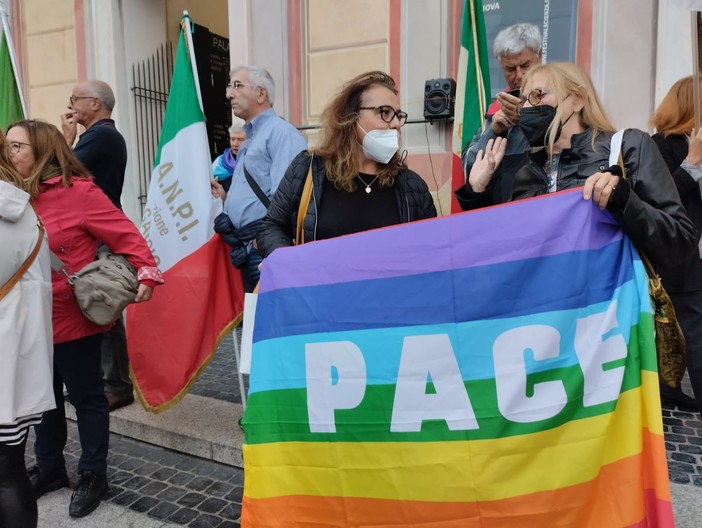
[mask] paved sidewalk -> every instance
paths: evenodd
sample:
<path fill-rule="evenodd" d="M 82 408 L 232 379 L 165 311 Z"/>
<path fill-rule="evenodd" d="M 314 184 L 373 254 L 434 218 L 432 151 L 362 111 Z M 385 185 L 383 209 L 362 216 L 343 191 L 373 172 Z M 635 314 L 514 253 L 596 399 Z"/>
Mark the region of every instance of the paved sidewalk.
<path fill-rule="evenodd" d="M 39 509 L 39 528 L 155 528 L 178 527 L 183 525 L 169 523 L 149 517 L 145 514 L 134 511 L 126 507 L 120 506 L 107 502 L 103 503 L 97 510 L 87 517 L 79 519 L 71 519 L 67 513 L 67 508 L 71 495 L 71 490 L 66 488 L 49 494 L 39 499 L 38 503 Z"/>
<path fill-rule="evenodd" d="M 190 393 L 233 403 L 241 403 L 233 341 L 231 333 L 223 339 L 213 360 L 193 386 Z M 246 386 L 248 391 L 248 375 L 244 375 Z M 239 338 L 241 340 L 241 327 L 237 327 Z"/>
<path fill-rule="evenodd" d="M 702 423 L 699 413 L 694 413 L 681 411 L 676 408 L 666 407 L 663 411 L 664 432 L 666 443 L 666 451 L 673 507 L 677 528 L 700 528 L 702 524 Z"/>
<path fill-rule="evenodd" d="M 68 512 L 71 491 L 66 489 L 47 494 L 39 500 L 40 526 L 51 528 L 74 526 L 117 528 L 128 527 L 156 527 L 176 525 L 186 525 L 192 528 L 239 528 L 243 490 L 243 470 L 137 441 L 111 433 L 108 466 L 109 490 L 105 500 L 97 510 L 82 520 L 69 519 Z M 72 487 L 79 481 L 76 472 L 79 448 L 77 427 L 74 422 L 68 421 L 69 439 L 66 450 L 66 463 Z M 28 465 L 33 464 L 33 433 L 28 443 L 26 455 Z"/>

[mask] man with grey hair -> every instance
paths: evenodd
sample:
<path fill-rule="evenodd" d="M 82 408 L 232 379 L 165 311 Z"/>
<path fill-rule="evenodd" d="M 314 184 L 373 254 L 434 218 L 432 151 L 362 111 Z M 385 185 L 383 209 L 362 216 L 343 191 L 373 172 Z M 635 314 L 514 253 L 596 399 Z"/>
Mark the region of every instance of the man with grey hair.
<path fill-rule="evenodd" d="M 496 37 L 493 44 L 493 53 L 500 65 L 504 77 L 507 83 L 507 88 L 498 94 L 496 99 L 488 110 L 488 115 L 492 116 L 503 107 L 508 106 L 508 118 L 515 118 L 512 112 L 514 105 L 514 100 L 507 92 L 520 89 L 524 75 L 534 65 L 542 62 L 542 43 L 541 34 L 538 27 L 529 23 L 519 23 L 501 30 Z M 515 117 L 518 123 L 518 116 Z"/>
<path fill-rule="evenodd" d="M 305 139 L 292 125 L 278 116 L 272 108 L 275 100 L 275 85 L 270 73 L 263 68 L 254 66 L 237 66 L 230 72 L 230 82 L 227 87 L 226 96 L 230 101 L 234 114 L 245 121 L 244 128 L 247 139 L 240 147 L 229 193 L 225 192 L 223 188 L 216 180 L 212 179 L 212 194 L 224 200 L 224 212 L 215 221 L 215 231 L 221 234 L 232 247 L 231 254 L 232 262 L 242 273 L 245 291 L 252 292 L 260 276 L 259 267 L 262 259 L 252 244 L 261 220 L 266 214 L 270 201 L 293 158 L 307 147 Z"/>
<path fill-rule="evenodd" d="M 506 89 L 498 93 L 495 100 L 488 110 L 484 129 L 478 132 L 462 156 L 464 175 L 468 175 L 474 163 L 479 150 L 485 151 L 488 141 L 500 137 L 507 137 L 507 149 L 504 160 L 498 169 L 489 187 L 484 189 L 473 189 L 466 179 L 466 184 L 454 192 L 463 210 L 469 210 L 500 203 L 507 201 L 511 194 L 513 168 L 509 166 L 509 159 L 519 159 L 514 155 L 529 151 L 529 145 L 524 135 L 519 128 L 519 114 L 520 100 L 519 93 L 524 75 L 533 66 L 542 62 L 542 43 L 541 34 L 538 27 L 529 23 L 518 23 L 501 30 L 495 39 L 493 45 L 493 53 L 499 63 L 507 85 Z"/>
<path fill-rule="evenodd" d="M 237 161 L 238 151 L 247 137 L 242 125 L 235 124 L 228 128 L 229 136 L 229 147 L 219 156 L 215 159 L 212 165 L 213 177 L 217 182 L 221 184 L 226 193 L 231 186 L 232 176 L 236 166 Z"/>
<path fill-rule="evenodd" d="M 115 103 L 115 97 L 111 88 L 107 83 L 97 80 L 90 80 L 74 85 L 68 111 L 61 116 L 62 131 L 69 145 L 73 145 L 77 135 L 77 124 L 85 128 L 73 150 L 77 158 L 83 163 L 94 178 L 94 182 L 110 199 L 115 206 L 121 209 L 121 196 L 127 163 L 127 148 L 124 138 L 116 128 L 115 123 L 111 116 Z M 126 336 L 122 318 L 116 321 L 113 328 L 103 334 L 102 349 L 102 365 L 105 390 L 110 411 L 130 404 L 134 402 L 133 387 L 129 373 L 129 361 L 127 353 Z"/>

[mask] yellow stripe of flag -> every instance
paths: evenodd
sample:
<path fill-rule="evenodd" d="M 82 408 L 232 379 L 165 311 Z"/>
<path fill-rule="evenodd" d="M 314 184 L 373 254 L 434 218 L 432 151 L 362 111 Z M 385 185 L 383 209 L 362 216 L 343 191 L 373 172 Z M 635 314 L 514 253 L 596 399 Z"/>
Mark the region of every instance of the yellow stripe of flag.
<path fill-rule="evenodd" d="M 658 397 L 658 381 L 656 373 L 644 372 L 641 387 L 623 393 L 613 413 L 570 422 L 552 430 L 500 439 L 448 442 L 345 443 L 339 442 L 298 442 L 243 445 L 247 474 L 245 496 L 256 499 L 290 495 L 337 496 L 403 500 L 466 502 L 497 500 L 579 484 L 596 478 L 602 466 L 641 453 L 644 430 L 662 436 L 661 418 L 649 420 L 644 403 Z"/>

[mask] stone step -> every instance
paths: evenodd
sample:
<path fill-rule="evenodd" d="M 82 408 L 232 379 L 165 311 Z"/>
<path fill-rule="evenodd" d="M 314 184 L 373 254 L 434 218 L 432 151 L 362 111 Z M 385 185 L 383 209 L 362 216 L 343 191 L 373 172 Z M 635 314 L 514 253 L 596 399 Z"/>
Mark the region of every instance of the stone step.
<path fill-rule="evenodd" d="M 242 414 L 242 405 L 192 394 L 188 394 L 176 405 L 162 413 L 156 414 L 145 411 L 138 401 L 133 404 L 116 410 L 110 413 L 110 431 L 118 434 L 180 452 L 215 461 L 232 466 L 243 468 L 242 445 L 244 438 L 243 432 L 238 424 Z M 75 420 L 75 409 L 66 402 L 66 413 L 69 418 Z"/>

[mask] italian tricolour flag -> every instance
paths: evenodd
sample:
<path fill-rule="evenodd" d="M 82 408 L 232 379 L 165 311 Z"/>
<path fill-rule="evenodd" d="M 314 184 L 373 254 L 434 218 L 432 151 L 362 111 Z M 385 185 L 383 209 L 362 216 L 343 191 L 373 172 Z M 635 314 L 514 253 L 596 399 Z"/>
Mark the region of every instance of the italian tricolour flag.
<path fill-rule="evenodd" d="M 482 4 L 481 0 L 465 0 L 460 52 L 457 79 L 453 141 L 452 178 L 452 189 L 456 189 L 465 183 L 461 162 L 461 152 L 469 144 L 478 127 L 483 127 L 490 90 L 488 56 Z M 452 198 L 451 212 L 460 211 L 456 198 Z"/>
<path fill-rule="evenodd" d="M 9 125 L 18 120 L 24 119 L 27 114 L 21 92 L 20 87 L 19 76 L 13 50 L 11 36 L 9 33 L 7 22 L 3 12 L 0 16 L 2 19 L 2 33 L 0 36 L 0 93 L 2 93 L 0 100 L 0 130 L 5 131 Z"/>
<path fill-rule="evenodd" d="M 189 20 L 185 17 L 178 45 L 171 88 L 141 227 L 141 231 L 148 243 L 164 276 L 165 284 L 157 288 L 151 302 L 129 305 L 127 317 L 127 336 L 132 373 L 140 399 L 147 410 L 159 412 L 180 400 L 201 371 L 206 367 L 223 337 L 239 322 L 243 307 L 243 287 L 240 274 L 229 261 L 229 248 L 213 230 L 213 219 L 222 209 L 221 201 L 212 197 L 210 191 L 211 165 L 204 117 L 195 78 Z"/>

